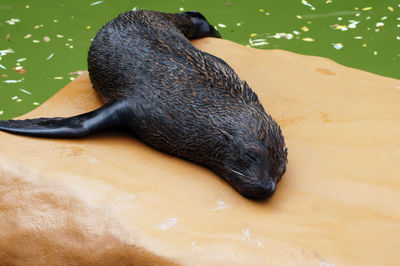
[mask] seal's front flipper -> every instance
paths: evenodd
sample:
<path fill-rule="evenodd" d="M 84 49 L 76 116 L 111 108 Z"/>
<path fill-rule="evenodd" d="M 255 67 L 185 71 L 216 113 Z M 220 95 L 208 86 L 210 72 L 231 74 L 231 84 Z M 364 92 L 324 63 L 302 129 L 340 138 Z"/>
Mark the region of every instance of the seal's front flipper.
<path fill-rule="evenodd" d="M 4 131 L 17 134 L 43 137 L 64 138 L 72 138 L 85 136 L 104 128 L 107 128 L 119 126 L 123 124 L 121 118 L 126 117 L 127 108 L 124 100 L 118 100 L 106 104 L 102 107 L 93 111 L 76 116 L 67 118 L 45 118 L 18 120 L 0 121 L 0 131 Z"/>

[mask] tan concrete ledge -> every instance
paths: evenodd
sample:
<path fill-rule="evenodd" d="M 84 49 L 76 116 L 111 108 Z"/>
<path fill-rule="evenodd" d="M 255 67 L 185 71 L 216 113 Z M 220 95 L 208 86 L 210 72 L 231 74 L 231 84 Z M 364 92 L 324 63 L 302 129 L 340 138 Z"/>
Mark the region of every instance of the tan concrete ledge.
<path fill-rule="evenodd" d="M 69 140 L 43 139 L 0 133 L 0 264 L 103 264 L 164 265 L 171 263 L 192 265 L 399 265 L 400 254 L 400 81 L 345 67 L 323 58 L 300 55 L 280 50 L 264 51 L 244 47 L 228 41 L 209 38 L 196 41 L 196 46 L 227 61 L 258 94 L 265 108 L 281 125 L 288 146 L 289 160 L 287 171 L 279 185 L 276 194 L 268 201 L 256 202 L 243 198 L 220 178 L 205 168 L 165 154 L 150 148 L 126 133 L 109 131 L 81 139 Z M 70 116 L 97 108 L 101 103 L 92 90 L 87 74 L 83 74 L 38 108 L 23 117 L 56 116 Z"/>

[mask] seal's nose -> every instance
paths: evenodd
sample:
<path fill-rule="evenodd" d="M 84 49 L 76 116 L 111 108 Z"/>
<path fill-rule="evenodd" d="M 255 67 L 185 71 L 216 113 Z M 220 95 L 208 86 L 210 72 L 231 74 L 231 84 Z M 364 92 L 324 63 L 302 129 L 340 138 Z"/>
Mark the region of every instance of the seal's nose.
<path fill-rule="evenodd" d="M 271 196 L 272 196 L 276 189 L 276 182 L 272 181 L 266 184 L 256 184 L 246 187 L 242 194 L 246 197 L 256 199 L 265 199 Z"/>
<path fill-rule="evenodd" d="M 221 34 L 211 25 L 210 24 L 210 29 L 211 37 L 220 38 L 222 38 Z"/>

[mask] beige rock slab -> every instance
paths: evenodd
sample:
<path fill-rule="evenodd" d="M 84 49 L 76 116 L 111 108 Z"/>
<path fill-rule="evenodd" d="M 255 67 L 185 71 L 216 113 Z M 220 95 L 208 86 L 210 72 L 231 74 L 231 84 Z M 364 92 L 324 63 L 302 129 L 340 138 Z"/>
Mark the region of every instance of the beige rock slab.
<path fill-rule="evenodd" d="M 8 263 L 33 264 L 93 263 L 112 264 L 162 264 L 175 263 L 193 265 L 399 265 L 400 258 L 400 81 L 345 67 L 323 58 L 301 55 L 279 50 L 265 51 L 248 48 L 228 41 L 208 38 L 194 42 L 196 46 L 226 60 L 257 93 L 265 108 L 282 126 L 289 151 L 288 167 L 275 195 L 265 202 L 256 202 L 243 198 L 220 178 L 205 168 L 162 153 L 148 147 L 125 132 L 104 132 L 83 139 L 69 140 L 41 139 L 0 133 L 0 261 Z M 23 117 L 56 116 L 70 116 L 97 108 L 101 103 L 92 90 L 87 74 L 83 74 L 38 108 Z"/>

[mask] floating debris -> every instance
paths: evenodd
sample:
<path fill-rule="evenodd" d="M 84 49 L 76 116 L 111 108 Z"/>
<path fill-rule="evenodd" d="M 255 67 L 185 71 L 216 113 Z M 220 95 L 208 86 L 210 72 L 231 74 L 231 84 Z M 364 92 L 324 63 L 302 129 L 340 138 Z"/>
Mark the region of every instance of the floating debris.
<path fill-rule="evenodd" d="M 65 78 L 63 77 L 57 76 L 59 77 L 54 77 L 55 80 L 61 80 Z"/>
<path fill-rule="evenodd" d="M 349 28 L 345 25 L 333 24 L 334 25 L 330 25 L 329 27 L 339 30 L 343 31 L 347 31 L 348 29 Z"/>
<path fill-rule="evenodd" d="M 255 47 L 269 45 L 269 43 L 265 40 L 267 39 L 257 39 L 253 40 L 250 38 L 249 40 L 250 46 Z"/>
<path fill-rule="evenodd" d="M 243 23 L 243 21 L 236 23 L 237 28 L 238 27 L 242 25 Z"/>
<path fill-rule="evenodd" d="M 54 23 L 58 23 L 58 20 L 56 19 L 53 20 Z"/>
<path fill-rule="evenodd" d="M 50 60 L 54 55 L 54 53 L 50 54 L 46 59 L 46 60 Z"/>
<path fill-rule="evenodd" d="M 301 27 L 301 30 L 305 32 L 308 32 L 309 30 L 309 28 L 305 26 Z"/>
<path fill-rule="evenodd" d="M 16 25 L 14 24 L 20 22 L 20 19 L 15 18 L 11 18 L 11 19 L 5 21 L 7 24 L 12 25 Z"/>
<path fill-rule="evenodd" d="M 355 29 L 360 22 L 361 21 L 352 20 L 348 20 L 349 24 L 348 25 L 344 25 L 336 24 L 330 25 L 331 28 L 343 31 L 347 31 L 350 27 L 350 29 Z"/>
<path fill-rule="evenodd" d="M 68 75 L 80 75 L 84 73 L 86 71 L 84 70 L 80 70 L 76 71 L 68 73 Z"/>
<path fill-rule="evenodd" d="M 2 110 L 0 110 L 0 115 L 3 115 L 4 113 L 4 111 Z"/>
<path fill-rule="evenodd" d="M 227 26 L 224 24 L 220 24 L 222 23 L 218 24 L 218 27 L 222 28 L 226 28 Z"/>
<path fill-rule="evenodd" d="M 105 1 L 97 1 L 92 3 L 89 5 L 92 6 L 98 5 L 104 2 Z"/>
<path fill-rule="evenodd" d="M 363 47 L 367 47 L 367 44 L 365 43 L 362 44 Z"/>
<path fill-rule="evenodd" d="M 43 41 L 47 43 L 48 41 L 49 43 L 51 39 L 49 38 L 51 37 L 46 36 L 44 38 L 43 36 Z"/>
<path fill-rule="evenodd" d="M 55 36 L 58 38 L 64 38 L 64 35 L 58 34 Z"/>
<path fill-rule="evenodd" d="M 359 25 L 360 21 L 350 20 L 347 21 L 351 23 L 346 27 L 353 29 L 355 29 L 358 23 Z"/>
<path fill-rule="evenodd" d="M 27 58 L 20 58 L 16 60 L 16 61 L 20 63 L 21 62 L 23 62 L 27 60 Z"/>
<path fill-rule="evenodd" d="M 382 22 L 378 22 L 377 24 L 376 22 L 376 27 L 383 27 L 384 25 L 384 23 Z"/>
<path fill-rule="evenodd" d="M 20 91 L 29 95 L 30 95 L 32 94 L 28 91 L 24 89 L 19 89 Z"/>
<path fill-rule="evenodd" d="M 341 43 L 332 43 L 331 46 L 332 44 L 334 48 L 338 50 L 344 49 L 343 48 L 343 44 Z"/>
<path fill-rule="evenodd" d="M 19 83 L 23 81 L 23 79 L 19 79 L 21 80 L 5 80 L 2 82 L 7 83 Z"/>
<path fill-rule="evenodd" d="M 19 74 L 25 74 L 26 72 L 25 68 L 24 70 L 22 66 L 19 66 L 12 69 L 17 72 Z"/>
<path fill-rule="evenodd" d="M 42 24 L 38 25 L 35 25 L 34 28 L 35 30 L 41 28 L 45 26 Z"/>
<path fill-rule="evenodd" d="M 365 7 L 361 9 L 364 11 L 372 10 L 374 8 L 372 7 Z"/>
<path fill-rule="evenodd" d="M 89 24 L 87 27 L 86 25 L 86 29 L 91 29 L 91 26 Z"/>
<path fill-rule="evenodd" d="M 181 6 L 179 9 L 180 12 L 183 12 L 184 10 L 183 6 L 182 8 Z"/>
<path fill-rule="evenodd" d="M 13 100 L 17 102 L 21 102 L 23 100 L 17 96 L 15 96 L 11 98 Z"/>
<path fill-rule="evenodd" d="M 8 69 L 6 67 L 0 64 L 0 68 L 4 69 Z"/>
<path fill-rule="evenodd" d="M 293 38 L 294 37 L 292 33 L 276 33 L 276 34 L 272 36 L 268 36 L 266 37 L 270 37 L 278 39 L 283 38 L 289 40 Z"/>
<path fill-rule="evenodd" d="M 0 50 L 0 56 L 4 56 L 10 53 L 16 53 L 10 48 L 4 50 Z"/>
<path fill-rule="evenodd" d="M 33 102 L 32 104 L 37 106 L 40 105 L 38 102 Z"/>
<path fill-rule="evenodd" d="M 296 18 L 301 19 L 302 19 L 302 16 L 300 15 L 296 15 Z"/>
<path fill-rule="evenodd" d="M 363 37 L 361 36 L 356 36 L 352 38 L 356 39 L 363 39 Z"/>
<path fill-rule="evenodd" d="M 312 9 L 310 10 L 315 10 L 315 7 L 310 4 L 305 0 L 302 0 L 302 4 L 310 7 Z"/>
<path fill-rule="evenodd" d="M 32 34 L 26 34 L 24 37 L 24 39 L 27 39 L 32 37 Z"/>
<path fill-rule="evenodd" d="M 38 40 L 32 40 L 33 43 L 40 43 L 40 41 Z"/>
<path fill-rule="evenodd" d="M 316 41 L 312 38 L 302 38 L 303 41 L 309 42 L 313 42 Z"/>
<path fill-rule="evenodd" d="M 376 56 L 378 53 L 379 52 L 375 51 L 372 53 Z"/>

